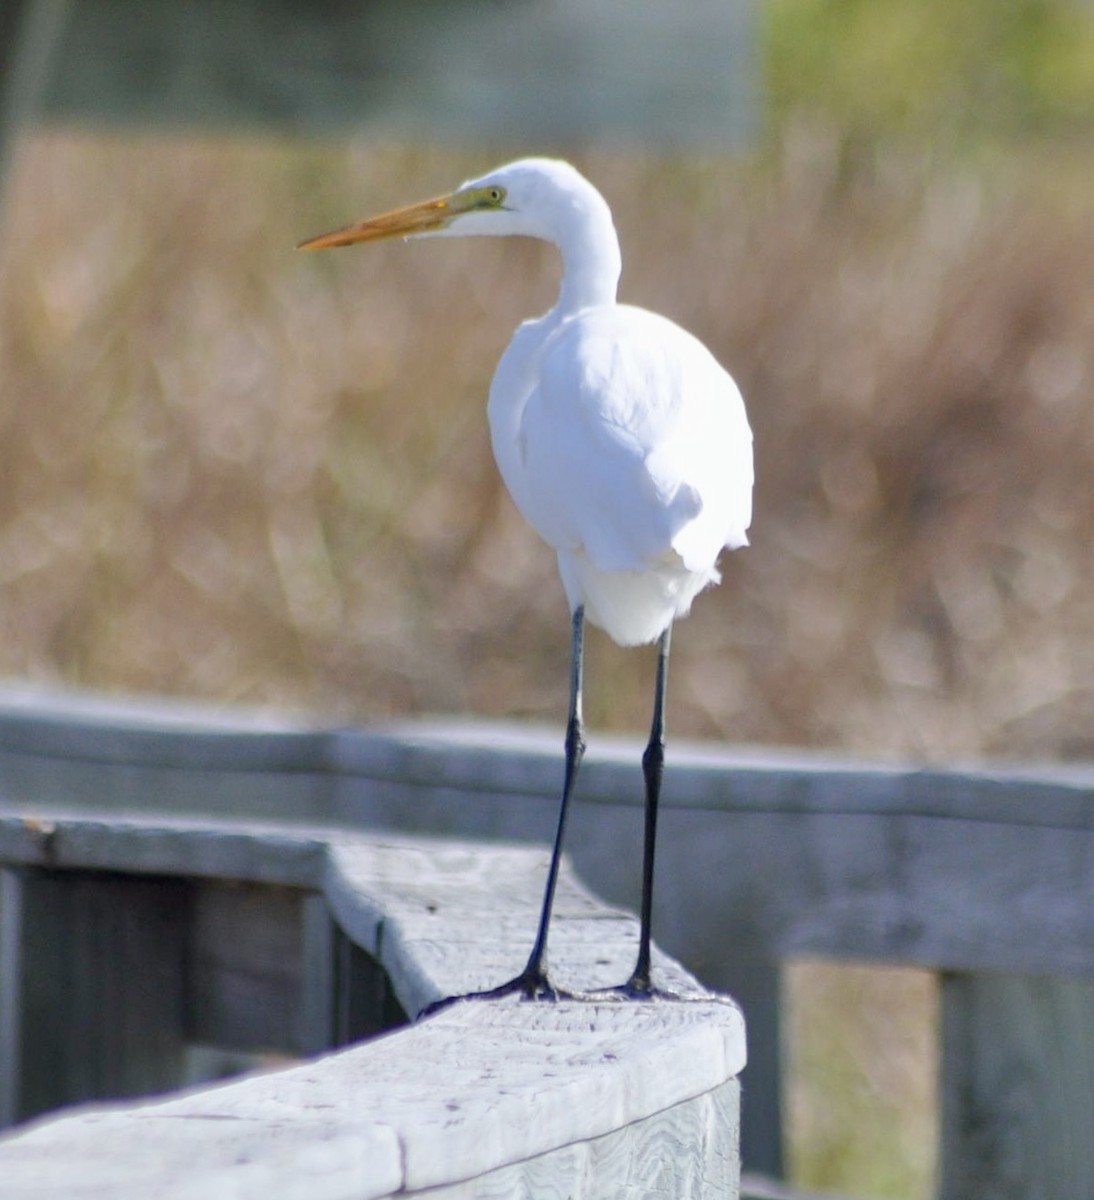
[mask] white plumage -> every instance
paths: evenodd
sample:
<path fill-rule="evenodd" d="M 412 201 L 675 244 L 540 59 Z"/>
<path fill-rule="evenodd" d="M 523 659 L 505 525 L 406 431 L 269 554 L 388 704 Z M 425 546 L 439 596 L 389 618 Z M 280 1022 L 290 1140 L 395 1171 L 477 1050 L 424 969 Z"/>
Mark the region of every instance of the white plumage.
<path fill-rule="evenodd" d="M 751 513 L 751 442 L 742 401 L 732 380 L 698 341 L 670 321 L 641 309 L 610 303 L 567 313 L 557 310 L 523 327 L 500 363 L 491 389 L 489 411 L 495 455 L 512 496 L 526 519 L 555 550 L 571 610 L 584 602 L 589 619 L 622 645 L 655 641 L 675 617 L 685 615 L 698 591 L 719 578 L 715 563 L 723 547 L 744 546 Z"/>

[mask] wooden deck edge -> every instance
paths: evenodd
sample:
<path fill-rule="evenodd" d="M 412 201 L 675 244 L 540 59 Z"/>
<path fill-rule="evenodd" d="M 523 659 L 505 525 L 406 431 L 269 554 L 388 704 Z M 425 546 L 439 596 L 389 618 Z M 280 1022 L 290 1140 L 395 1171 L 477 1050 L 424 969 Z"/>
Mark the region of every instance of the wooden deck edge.
<path fill-rule="evenodd" d="M 47 806 L 9 805 L 0 800 L 0 864 L 216 879 L 281 885 L 321 892 L 332 915 L 348 937 L 385 967 L 403 1009 L 412 1016 L 439 999 L 491 987 L 517 973 L 531 948 L 547 859 L 547 850 L 522 845 L 475 842 L 410 835 L 369 835 L 359 831 L 221 819 L 62 810 Z M 579 991 L 609 987 L 626 978 L 637 943 L 637 922 L 629 913 L 603 903 L 581 884 L 566 861 L 559 881 L 551 943 L 560 986 Z M 694 997 L 709 996 L 693 976 L 655 947 L 654 971 L 664 987 Z"/>
<path fill-rule="evenodd" d="M 549 1175 L 555 1185 L 588 1176 L 589 1160 L 617 1159 L 636 1184 L 645 1178 L 634 1170 L 695 1171 L 696 1162 L 672 1164 L 664 1148 L 689 1144 L 722 1184 L 735 1179 L 736 1073 L 744 1040 L 738 1014 L 728 1005 L 534 1004 L 463 1004 L 396 1034 L 295 1067 L 156 1102 L 81 1111 L 38 1123 L 0 1141 L 0 1167 L 8 1200 L 63 1194 L 77 1198 L 236 1195 L 308 1196 L 310 1200 L 360 1200 L 451 1188 L 476 1179 L 490 1196 L 521 1193 L 495 1190 L 502 1183 Z"/>
<path fill-rule="evenodd" d="M 734 1003 L 708 994 L 680 968 L 659 954 L 660 981 L 688 993 L 688 1000 L 632 1003 L 603 999 L 544 1003 L 462 1001 L 393 1034 L 282 1070 L 159 1100 L 73 1112 L 37 1122 L 0 1140 L 0 1172 L 5 1200 L 64 1194 L 75 1198 L 163 1196 L 171 1200 L 215 1194 L 365 1198 L 453 1188 L 484 1175 L 501 1184 L 549 1174 L 575 1178 L 606 1162 L 617 1173 L 667 1158 L 654 1149 L 684 1132 L 704 1162 L 701 1171 L 735 1179 L 736 1082 L 745 1060 L 743 1019 Z M 31 814 L 0 807 L 0 864 L 200 876 L 285 884 L 322 893 L 337 924 L 386 967 L 402 1004 L 411 1013 L 431 1000 L 500 982 L 521 967 L 534 926 L 544 855 L 533 849 L 216 821 L 39 810 Z M 567 872 L 560 888 L 552 943 L 563 986 L 597 988 L 621 981 L 629 967 L 635 940 L 634 919 L 597 901 Z"/>

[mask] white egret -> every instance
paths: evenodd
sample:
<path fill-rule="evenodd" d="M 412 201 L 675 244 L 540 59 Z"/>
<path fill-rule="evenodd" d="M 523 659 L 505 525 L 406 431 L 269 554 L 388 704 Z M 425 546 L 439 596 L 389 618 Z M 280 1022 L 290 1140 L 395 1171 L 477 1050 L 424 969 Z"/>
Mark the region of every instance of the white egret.
<path fill-rule="evenodd" d="M 387 213 L 308 240 L 300 248 L 319 249 L 396 236 L 525 235 L 555 244 L 564 269 L 558 301 L 545 316 L 522 323 L 499 362 L 489 393 L 488 414 L 495 457 L 511 496 L 526 519 L 554 550 L 572 614 L 571 682 L 560 815 L 534 948 L 521 975 L 481 996 L 519 992 L 528 997 L 558 996 L 548 978 L 546 944 L 567 815 L 585 744 L 582 711 L 584 625 L 587 618 L 623 646 L 659 642 L 652 727 L 643 759 L 646 808 L 639 951 L 634 971 L 618 992 L 639 997 L 651 995 L 650 942 L 654 848 L 664 757 L 665 692 L 672 623 L 687 613 L 697 593 L 720 578 L 716 563 L 723 548 L 743 547 L 751 517 L 753 473 L 752 440 L 741 395 L 734 382 L 700 341 L 666 318 L 616 301 L 621 255 L 609 208 L 601 194 L 565 161 L 523 159 L 465 183 L 449 194 Z"/>

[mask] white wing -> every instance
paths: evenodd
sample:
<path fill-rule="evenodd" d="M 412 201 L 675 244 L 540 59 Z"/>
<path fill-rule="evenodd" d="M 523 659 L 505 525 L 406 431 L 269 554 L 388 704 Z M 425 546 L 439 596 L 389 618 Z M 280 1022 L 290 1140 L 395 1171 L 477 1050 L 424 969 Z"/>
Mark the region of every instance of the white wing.
<path fill-rule="evenodd" d="M 519 420 L 518 445 L 521 478 L 511 490 L 528 520 L 548 543 L 560 550 L 581 551 L 602 571 L 638 571 L 665 561 L 673 550 L 689 571 L 710 570 L 723 546 L 743 546 L 751 517 L 752 441 L 741 397 L 733 381 L 699 341 L 667 319 L 638 308 L 615 306 L 586 310 L 559 325 L 540 348 L 534 382 Z"/>

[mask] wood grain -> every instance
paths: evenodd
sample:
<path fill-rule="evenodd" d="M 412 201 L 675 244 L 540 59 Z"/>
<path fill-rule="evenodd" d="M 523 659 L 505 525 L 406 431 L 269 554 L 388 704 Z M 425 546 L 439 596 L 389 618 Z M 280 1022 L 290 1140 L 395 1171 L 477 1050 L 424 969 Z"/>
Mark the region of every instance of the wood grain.
<path fill-rule="evenodd" d="M 738 1074 L 744 1064 L 744 1025 L 734 1003 L 712 996 L 662 958 L 663 975 L 688 987 L 688 1000 L 635 1003 L 607 998 L 546 1003 L 460 1001 L 410 1028 L 299 1066 L 136 1108 L 94 1111 L 56 1119 L 0 1140 L 0 1172 L 5 1200 L 54 1194 L 76 1197 L 181 1197 L 227 1194 L 355 1198 L 399 1195 L 474 1196 L 575 1195 L 609 1198 L 652 1185 L 673 1196 L 736 1195 Z M 514 973 L 525 951 L 512 932 L 534 913 L 536 850 L 254 828 L 228 823 L 54 813 L 35 822 L 9 811 L 0 816 L 0 859 L 17 860 L 39 886 L 33 860 L 49 854 L 51 880 L 87 853 L 100 869 L 130 860 L 174 876 L 244 870 L 267 881 L 279 864 L 298 882 L 301 864 L 311 864 L 318 894 L 338 897 L 330 911 L 381 960 L 406 1008 Z M 243 888 L 250 901 L 239 911 L 215 890 L 189 910 L 201 912 L 192 941 L 206 977 L 222 975 L 224 946 L 244 939 L 247 981 L 242 1012 L 261 1005 L 264 989 L 280 995 L 289 976 L 281 963 L 295 952 L 283 933 L 301 929 L 290 892 L 275 901 L 289 919 L 271 924 L 270 901 Z M 594 982 L 617 982 L 613 969 L 628 963 L 634 942 L 634 919 L 600 905 L 568 875 L 558 897 L 559 958 L 584 954 Z M 115 972 L 140 981 L 140 962 L 119 953 Z M 222 835 L 227 851 L 209 850 Z M 178 986 L 161 991 L 170 1003 Z M 623 955 L 611 944 L 621 934 Z"/>

